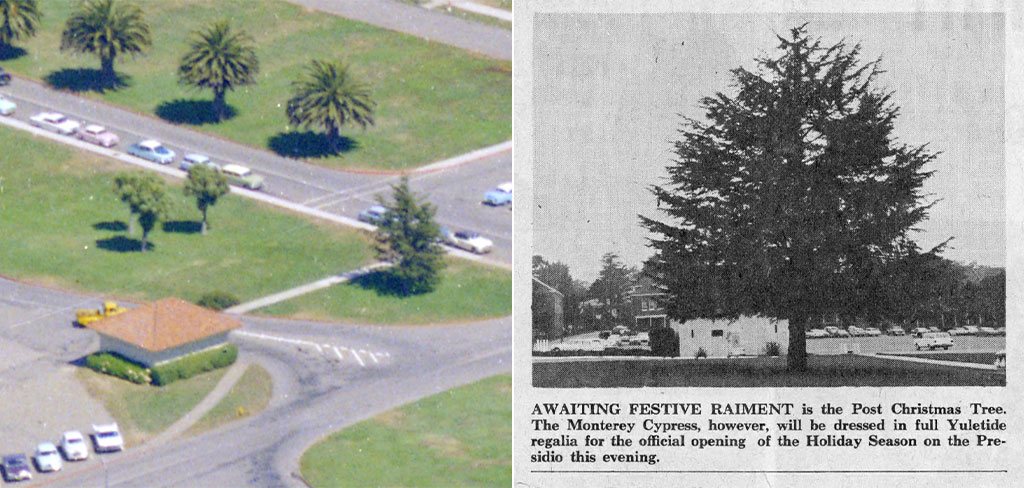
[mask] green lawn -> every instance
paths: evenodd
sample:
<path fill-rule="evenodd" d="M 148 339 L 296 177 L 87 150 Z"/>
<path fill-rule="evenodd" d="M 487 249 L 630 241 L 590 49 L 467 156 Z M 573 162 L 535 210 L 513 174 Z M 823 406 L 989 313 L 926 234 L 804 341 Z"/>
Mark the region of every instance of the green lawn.
<path fill-rule="evenodd" d="M 612 360 L 589 362 L 534 362 L 533 367 L 533 386 L 547 388 L 594 387 L 598 388 L 631 387 L 797 387 L 884 386 L 1006 386 L 1006 371 L 996 372 L 951 366 L 917 363 L 874 357 L 852 355 L 812 356 L 808 356 L 808 371 L 796 373 L 787 371 L 785 357 L 772 358 L 762 357 L 755 358 L 652 360 L 620 361 Z"/>
<path fill-rule="evenodd" d="M 24 53 L 6 53 L 4 67 L 12 72 L 40 80 L 148 114 L 152 114 L 251 145 L 305 158 L 330 167 L 384 170 L 405 170 L 510 139 L 511 135 L 511 62 L 499 61 L 391 31 L 313 11 L 278 0 L 178 0 L 173 2 L 139 1 L 152 27 L 153 46 L 143 57 L 117 59 L 115 68 L 127 78 L 127 87 L 99 92 L 88 82 L 100 65 L 96 58 L 59 52 L 60 34 L 75 2 L 40 0 L 40 6 L 45 15 L 36 37 L 17 43 Z M 377 105 L 375 126 L 367 129 L 347 128 L 342 132 L 350 138 L 351 148 L 339 156 L 318 156 L 318 137 L 306 137 L 288 125 L 283 106 L 291 94 L 290 86 L 311 59 L 337 59 L 350 61 L 353 73 L 370 86 Z M 177 85 L 176 70 L 192 32 L 212 21 L 228 18 L 233 26 L 248 31 L 255 40 L 261 70 L 257 84 L 229 93 L 226 99 L 238 115 L 215 126 L 200 119 L 192 109 L 211 100 L 213 95 Z"/>
<path fill-rule="evenodd" d="M 380 295 L 372 289 L 354 283 L 339 285 L 258 310 L 257 314 L 284 315 L 315 319 L 326 319 L 343 316 L 360 323 L 417 325 L 504 316 L 511 313 L 511 274 L 504 270 L 470 264 L 463 260 L 448 258 L 441 285 L 432 293 L 404 298 Z"/>
<path fill-rule="evenodd" d="M 343 430 L 314 445 L 301 458 L 301 474 L 311 485 L 318 487 L 357 486 L 422 487 L 477 487 L 512 486 L 511 460 L 512 380 L 510 373 L 484 380 L 471 385 L 447 391 L 381 415 Z"/>
<path fill-rule="evenodd" d="M 112 175 L 129 166 L 8 129 L 0 129 L 0 147 L 6 148 L 0 163 L 0 274 L 32 282 L 122 299 L 151 300 L 173 295 L 192 302 L 208 291 L 224 290 L 247 301 L 368 264 L 374 259 L 368 233 L 321 222 L 228 194 L 209 213 L 211 229 L 207 236 L 197 234 L 200 216 L 193 200 L 182 196 L 180 180 L 173 181 L 174 208 L 168 222 L 151 232 L 152 250 L 138 253 L 139 228 L 133 236 L 124 231 L 128 207 L 116 199 L 112 190 Z M 339 301 L 312 309 L 329 319 L 394 322 L 396 316 L 410 321 L 463 320 L 486 315 L 510 314 L 511 273 L 477 265 L 452 261 L 455 271 L 439 292 L 411 299 L 377 296 L 371 292 L 345 293 L 354 287 L 340 287 L 323 292 Z M 488 301 L 472 293 L 457 293 L 462 283 L 494 293 Z M 374 309 L 369 316 L 364 307 Z"/>
<path fill-rule="evenodd" d="M 185 433 L 189 435 L 201 433 L 241 417 L 254 415 L 265 409 L 269 402 L 272 394 L 273 384 L 269 373 L 258 364 L 251 364 L 225 397 Z"/>
<path fill-rule="evenodd" d="M 228 369 L 224 368 L 206 373 L 162 387 L 146 385 L 137 385 L 121 379 L 92 371 L 86 368 L 79 368 L 77 373 L 89 394 L 101 402 L 118 424 L 127 445 L 136 445 L 161 432 L 192 409 L 211 392 Z"/>

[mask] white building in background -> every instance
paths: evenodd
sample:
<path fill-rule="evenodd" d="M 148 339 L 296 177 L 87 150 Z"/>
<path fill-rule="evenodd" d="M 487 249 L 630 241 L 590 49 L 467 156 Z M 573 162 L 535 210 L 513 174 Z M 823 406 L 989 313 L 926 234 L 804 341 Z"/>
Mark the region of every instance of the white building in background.
<path fill-rule="evenodd" d="M 768 344 L 773 342 L 779 345 L 779 354 L 785 356 L 788 350 L 788 321 L 758 316 L 742 316 L 734 320 L 724 319 L 692 319 L 682 323 L 674 320 L 670 321 L 670 327 L 678 333 L 680 345 L 680 358 L 694 358 L 702 347 L 709 357 L 722 357 L 748 355 L 765 355 Z"/>

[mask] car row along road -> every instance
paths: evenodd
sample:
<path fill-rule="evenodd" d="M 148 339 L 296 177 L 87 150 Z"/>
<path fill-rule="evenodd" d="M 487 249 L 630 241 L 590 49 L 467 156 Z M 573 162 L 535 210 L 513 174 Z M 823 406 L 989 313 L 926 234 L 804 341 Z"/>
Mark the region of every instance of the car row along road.
<path fill-rule="evenodd" d="M 179 156 L 170 167 L 176 170 L 181 156 L 190 153 L 206 154 L 219 164 L 234 163 L 246 166 L 265 178 L 266 184 L 262 194 L 291 204 L 294 210 L 310 209 L 309 215 L 326 214 L 344 218 L 343 222 L 354 221 L 360 211 L 376 203 L 376 195 L 389 195 L 391 186 L 401 178 L 397 174 L 354 172 L 329 169 L 166 122 L 157 118 L 48 88 L 43 84 L 15 77 L 2 92 L 19 106 L 11 118 L 25 122 L 34 114 L 45 111 L 58 112 L 83 123 L 101 124 L 120 137 L 120 144 L 112 150 L 121 153 L 130 145 L 145 139 L 158 139 Z M 512 258 L 512 214 L 507 207 L 491 207 L 482 203 L 484 194 L 504 182 L 512 180 L 512 163 L 511 144 L 503 143 L 478 151 L 449 163 L 441 162 L 430 166 L 427 171 L 415 172 L 409 175 L 411 189 L 437 207 L 437 222 L 452 230 L 475 230 L 494 242 L 495 248 L 488 259 L 508 264 Z"/>

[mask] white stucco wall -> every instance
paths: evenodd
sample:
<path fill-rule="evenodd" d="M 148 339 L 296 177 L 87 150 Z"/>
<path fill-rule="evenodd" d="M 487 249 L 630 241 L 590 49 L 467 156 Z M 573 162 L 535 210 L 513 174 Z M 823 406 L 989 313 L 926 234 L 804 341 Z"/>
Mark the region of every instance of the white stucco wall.
<path fill-rule="evenodd" d="M 101 343 L 100 352 L 114 352 L 148 367 L 193 353 L 221 345 L 227 342 L 228 331 L 195 342 L 157 352 L 152 352 L 107 335 L 100 334 Z"/>
<path fill-rule="evenodd" d="M 693 358 L 701 347 L 711 357 L 726 357 L 732 355 L 764 355 L 766 345 L 772 341 L 780 345 L 780 355 L 786 355 L 788 348 L 788 321 L 756 316 L 744 316 L 734 320 L 691 319 L 683 323 L 672 320 L 669 326 L 679 334 L 680 342 L 680 357 Z M 713 331 L 721 331 L 721 335 L 714 336 Z"/>

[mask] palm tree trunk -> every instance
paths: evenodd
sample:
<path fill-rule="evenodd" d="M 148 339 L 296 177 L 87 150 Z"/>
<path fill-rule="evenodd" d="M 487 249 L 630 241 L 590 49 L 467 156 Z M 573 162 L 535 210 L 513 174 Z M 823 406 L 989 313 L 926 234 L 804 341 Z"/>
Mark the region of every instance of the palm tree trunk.
<path fill-rule="evenodd" d="M 329 148 L 330 152 L 335 153 L 339 152 L 340 146 L 340 132 L 338 127 L 333 124 L 328 124 L 328 132 L 327 130 Z"/>
<path fill-rule="evenodd" d="M 225 90 L 223 89 L 215 89 L 214 92 L 213 109 L 215 122 L 220 122 L 225 117 L 226 113 Z"/>
<path fill-rule="evenodd" d="M 101 56 L 101 73 L 104 78 L 109 82 L 113 82 L 115 80 L 116 76 L 114 69 L 114 56 Z"/>

